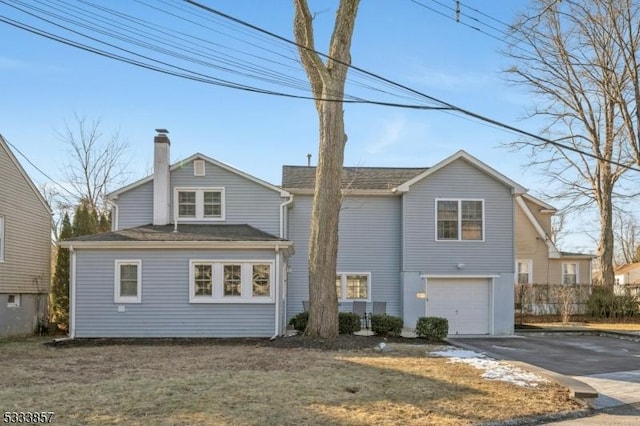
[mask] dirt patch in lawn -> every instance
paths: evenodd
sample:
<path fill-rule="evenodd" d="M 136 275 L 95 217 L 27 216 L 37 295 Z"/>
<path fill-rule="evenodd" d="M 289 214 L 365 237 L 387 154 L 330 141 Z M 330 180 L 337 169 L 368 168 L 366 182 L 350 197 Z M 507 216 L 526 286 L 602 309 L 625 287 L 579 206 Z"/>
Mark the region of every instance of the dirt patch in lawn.
<path fill-rule="evenodd" d="M 3 367 L 0 409 L 7 411 L 55 411 L 54 424 L 284 424 L 355 424 L 468 424 L 579 409 L 579 405 L 569 399 L 567 390 L 551 382 L 532 388 L 482 379 L 482 372 L 468 365 L 450 363 L 447 359 L 430 357 L 427 353 L 443 347 L 411 339 L 390 339 L 386 341 L 388 352 L 380 352 L 374 348 L 385 339 L 360 336 L 343 336 L 338 339 L 327 341 L 298 336 L 270 341 L 263 339 L 219 339 L 191 340 L 177 339 L 80 341 L 56 347 L 45 345 L 42 338 L 0 341 L 0 363 Z"/>

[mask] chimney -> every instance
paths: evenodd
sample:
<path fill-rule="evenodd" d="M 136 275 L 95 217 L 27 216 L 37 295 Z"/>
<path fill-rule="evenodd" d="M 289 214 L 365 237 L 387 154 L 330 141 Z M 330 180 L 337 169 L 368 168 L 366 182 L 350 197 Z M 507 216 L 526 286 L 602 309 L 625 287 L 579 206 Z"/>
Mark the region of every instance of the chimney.
<path fill-rule="evenodd" d="M 170 141 L 167 135 L 169 132 L 165 129 L 156 129 L 157 134 L 154 138 L 154 163 L 153 186 L 153 225 L 166 225 L 170 223 L 170 177 L 169 170 L 170 148 Z"/>

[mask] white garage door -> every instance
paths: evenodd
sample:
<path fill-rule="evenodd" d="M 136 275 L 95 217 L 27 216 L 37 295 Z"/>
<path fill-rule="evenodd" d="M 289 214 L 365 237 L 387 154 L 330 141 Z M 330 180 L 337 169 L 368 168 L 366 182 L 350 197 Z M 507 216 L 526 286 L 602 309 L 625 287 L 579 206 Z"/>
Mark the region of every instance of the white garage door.
<path fill-rule="evenodd" d="M 427 278 L 427 306 L 426 312 L 427 316 L 443 317 L 449 320 L 449 334 L 490 334 L 490 290 L 489 279 L 483 278 Z"/>

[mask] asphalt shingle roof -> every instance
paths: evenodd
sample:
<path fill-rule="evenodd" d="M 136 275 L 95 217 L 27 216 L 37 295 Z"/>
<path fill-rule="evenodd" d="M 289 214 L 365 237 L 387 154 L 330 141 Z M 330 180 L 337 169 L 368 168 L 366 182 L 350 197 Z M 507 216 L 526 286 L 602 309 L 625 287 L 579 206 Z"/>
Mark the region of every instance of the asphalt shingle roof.
<path fill-rule="evenodd" d="M 287 241 L 246 224 L 235 225 L 219 224 L 208 225 L 190 224 L 178 224 L 178 232 L 174 232 L 174 225 L 148 225 L 116 231 L 76 237 L 67 241 L 74 241 L 117 242 L 124 241 L 211 241 L 219 242 L 226 241 Z"/>
<path fill-rule="evenodd" d="M 344 167 L 342 177 L 342 189 L 379 190 L 390 190 L 411 179 L 429 169 L 427 168 L 398 168 L 376 167 Z M 285 189 L 313 189 L 315 186 L 315 181 L 316 167 L 304 166 L 290 166 L 284 165 L 282 175 L 282 187 Z"/>

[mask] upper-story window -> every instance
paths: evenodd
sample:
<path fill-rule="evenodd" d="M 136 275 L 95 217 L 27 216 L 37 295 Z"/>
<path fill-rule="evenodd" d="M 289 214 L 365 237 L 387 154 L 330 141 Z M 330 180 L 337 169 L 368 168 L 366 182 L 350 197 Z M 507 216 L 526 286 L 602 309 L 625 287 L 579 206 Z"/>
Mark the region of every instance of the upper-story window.
<path fill-rule="evenodd" d="M 573 284 L 577 284 L 578 274 L 578 263 L 562 263 L 562 283 L 571 285 Z"/>
<path fill-rule="evenodd" d="M 461 240 L 482 241 L 484 238 L 484 200 L 440 199 L 436 201 L 436 239 L 445 241 L 452 240 Z"/>
<path fill-rule="evenodd" d="M 224 201 L 224 188 L 176 188 L 175 191 L 174 201 L 176 204 L 177 219 L 181 220 L 192 221 L 211 220 L 224 220 L 225 216 Z"/>

